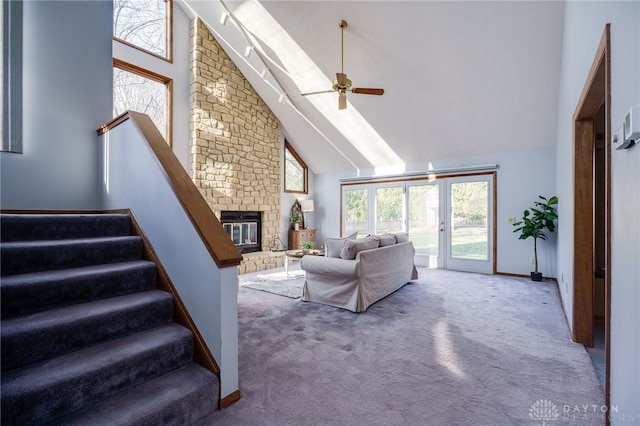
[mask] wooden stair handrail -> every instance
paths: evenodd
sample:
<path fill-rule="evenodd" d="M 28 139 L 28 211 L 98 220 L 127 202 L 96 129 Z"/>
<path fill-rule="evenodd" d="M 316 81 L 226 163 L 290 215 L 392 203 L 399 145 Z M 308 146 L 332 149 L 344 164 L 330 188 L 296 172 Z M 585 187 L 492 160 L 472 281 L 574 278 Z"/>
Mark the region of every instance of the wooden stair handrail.
<path fill-rule="evenodd" d="M 177 198 L 181 204 L 210 254 L 219 268 L 235 266 L 239 265 L 243 259 L 241 254 L 227 234 L 222 225 L 196 186 L 148 115 L 132 111 L 127 111 L 102 126 L 97 131 L 98 135 L 102 135 L 126 120 L 132 120 L 140 133 L 146 141 L 162 167 Z"/>

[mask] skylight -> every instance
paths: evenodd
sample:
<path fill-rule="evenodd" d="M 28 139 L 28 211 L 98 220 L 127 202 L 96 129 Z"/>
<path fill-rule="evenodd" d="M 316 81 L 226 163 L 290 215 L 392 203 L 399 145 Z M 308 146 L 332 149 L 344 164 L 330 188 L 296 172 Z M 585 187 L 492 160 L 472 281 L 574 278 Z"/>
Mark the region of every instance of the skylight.
<path fill-rule="evenodd" d="M 332 80 L 326 76 L 306 53 L 289 35 L 259 2 L 241 2 L 233 12 L 255 39 L 257 46 L 265 57 L 269 58 L 272 62 L 269 66 L 272 70 L 282 72 L 295 83 L 297 89 L 301 93 L 317 90 L 324 87 L 331 88 Z M 403 166 L 403 162 L 371 125 L 357 110 L 351 103 L 346 110 L 337 110 L 337 94 L 330 93 L 305 98 L 376 168 L 390 165 Z M 278 52 L 277 60 L 272 59 L 266 50 Z M 336 58 L 336 70 L 339 65 L 338 58 Z"/>

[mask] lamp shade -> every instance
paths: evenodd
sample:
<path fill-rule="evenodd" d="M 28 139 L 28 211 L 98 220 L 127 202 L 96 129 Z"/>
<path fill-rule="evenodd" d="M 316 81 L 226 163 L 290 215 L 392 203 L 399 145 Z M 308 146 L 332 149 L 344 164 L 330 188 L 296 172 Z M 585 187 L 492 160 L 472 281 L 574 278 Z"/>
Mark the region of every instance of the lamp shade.
<path fill-rule="evenodd" d="M 301 210 L 304 212 L 314 211 L 314 204 L 313 200 L 309 199 L 307 199 L 301 201 Z"/>

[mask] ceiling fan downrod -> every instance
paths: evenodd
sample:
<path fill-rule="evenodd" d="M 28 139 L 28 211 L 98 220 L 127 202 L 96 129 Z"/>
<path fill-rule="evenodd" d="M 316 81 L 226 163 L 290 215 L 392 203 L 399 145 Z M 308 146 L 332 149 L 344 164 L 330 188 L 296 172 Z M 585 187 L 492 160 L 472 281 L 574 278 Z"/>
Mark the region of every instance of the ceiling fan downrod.
<path fill-rule="evenodd" d="M 346 20 L 340 20 L 339 22 L 339 26 L 341 29 L 341 73 L 344 74 L 344 33 L 345 27 L 346 29 L 348 25 Z"/>
<path fill-rule="evenodd" d="M 339 108 L 341 110 L 347 108 L 346 92 L 349 91 L 357 94 L 380 95 L 384 93 L 384 89 L 364 88 L 356 88 L 352 87 L 352 82 L 344 72 L 344 31 L 348 25 L 346 20 L 339 20 L 339 26 L 341 29 L 341 72 L 336 73 L 336 79 L 333 83 L 330 90 L 325 90 L 303 93 L 300 95 L 305 96 L 325 93 L 338 92 Z"/>

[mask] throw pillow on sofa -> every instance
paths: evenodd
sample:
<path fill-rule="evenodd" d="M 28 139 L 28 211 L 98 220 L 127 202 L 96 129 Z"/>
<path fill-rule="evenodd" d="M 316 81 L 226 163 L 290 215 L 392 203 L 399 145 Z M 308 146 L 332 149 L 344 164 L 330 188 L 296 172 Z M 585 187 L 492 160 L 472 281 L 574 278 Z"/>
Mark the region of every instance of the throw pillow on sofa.
<path fill-rule="evenodd" d="M 378 239 L 374 237 L 368 237 L 360 239 L 354 240 L 349 240 L 345 241 L 340 252 L 340 256 L 342 259 L 351 260 L 355 259 L 357 253 L 364 250 L 374 249 L 378 247 L 379 245 Z"/>
<path fill-rule="evenodd" d="M 396 243 L 401 243 L 409 241 L 409 238 L 407 233 L 403 232 L 398 232 L 400 233 L 390 234 L 395 236 Z"/>
<path fill-rule="evenodd" d="M 394 235 L 388 234 L 384 234 L 382 235 L 378 235 L 374 237 L 378 239 L 380 248 L 381 247 L 383 247 L 396 244 L 396 238 Z"/>
<path fill-rule="evenodd" d="M 340 252 L 346 240 L 355 240 L 357 236 L 357 232 L 342 238 L 325 237 L 325 256 L 327 257 L 340 258 Z"/>

